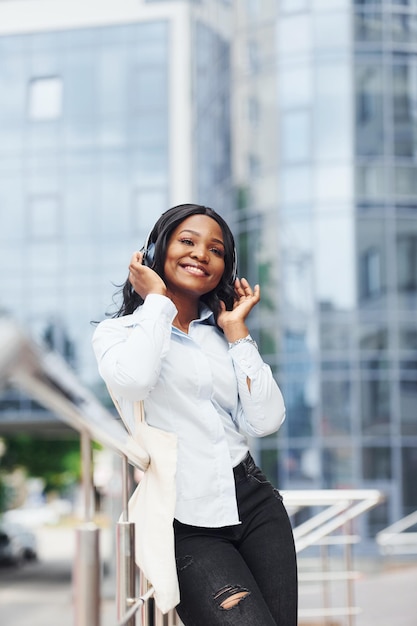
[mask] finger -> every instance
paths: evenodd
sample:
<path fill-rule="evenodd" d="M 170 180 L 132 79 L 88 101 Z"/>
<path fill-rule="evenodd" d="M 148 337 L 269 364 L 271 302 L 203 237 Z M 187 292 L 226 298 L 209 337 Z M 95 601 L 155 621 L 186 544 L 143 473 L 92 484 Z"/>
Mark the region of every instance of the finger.
<path fill-rule="evenodd" d="M 241 283 L 243 287 L 244 293 L 246 296 L 250 296 L 253 295 L 253 292 L 251 287 L 247 279 L 243 278 L 241 279 Z"/>
<path fill-rule="evenodd" d="M 241 281 L 238 277 L 235 281 L 235 290 L 236 294 L 240 297 L 245 295 L 245 292 L 241 283 Z"/>
<path fill-rule="evenodd" d="M 132 256 L 130 260 L 129 267 L 129 271 L 136 270 L 137 266 L 142 264 L 143 253 L 139 252 L 135 252 Z"/>

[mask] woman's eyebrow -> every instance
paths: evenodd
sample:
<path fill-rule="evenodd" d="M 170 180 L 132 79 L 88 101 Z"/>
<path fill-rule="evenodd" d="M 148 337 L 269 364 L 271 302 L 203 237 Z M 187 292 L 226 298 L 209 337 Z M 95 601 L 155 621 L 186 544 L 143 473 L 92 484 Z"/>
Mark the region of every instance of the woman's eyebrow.
<path fill-rule="evenodd" d="M 191 229 L 185 229 L 179 232 L 181 233 L 178 234 L 188 233 L 192 234 L 196 236 L 201 236 L 201 233 L 198 232 Z M 213 237 L 212 240 L 212 241 L 220 244 L 224 247 L 225 245 L 223 241 L 219 239 Z"/>

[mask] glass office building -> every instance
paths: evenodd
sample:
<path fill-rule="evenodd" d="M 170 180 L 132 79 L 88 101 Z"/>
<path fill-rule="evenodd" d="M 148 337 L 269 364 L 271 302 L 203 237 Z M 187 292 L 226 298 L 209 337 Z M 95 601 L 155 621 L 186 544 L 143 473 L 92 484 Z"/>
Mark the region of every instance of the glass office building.
<path fill-rule="evenodd" d="M 240 16 L 240 70 L 236 86 L 246 100 L 246 145 L 257 151 L 255 162 L 242 151 L 247 163 L 240 167 L 249 180 L 246 213 L 262 215 L 276 233 L 262 232 L 254 248 L 262 255 L 262 242 L 275 238 L 277 250 L 270 250 L 276 261 L 271 275 L 277 295 L 272 303 L 276 323 L 270 326 L 273 348 L 269 356 L 282 386 L 287 406 L 287 421 L 279 435 L 257 442 L 259 453 L 270 472 L 284 488 L 382 488 L 387 495 L 387 502 L 370 513 L 366 530 L 369 534 L 417 508 L 417 317 L 417 1 L 283 0 L 275 8 L 269 3 L 269 17 L 259 2 L 249 2 Z M 270 92 L 276 88 L 276 126 L 270 124 Z M 275 135 L 275 152 L 268 143 L 260 146 L 256 136 L 267 136 L 267 129 Z M 276 186 L 266 184 L 274 170 L 278 180 Z M 270 89 L 249 89 L 258 84 L 270 85 Z"/>
<path fill-rule="evenodd" d="M 417 0 L 391 0 L 264 0 L 139 1 L 127 11 L 124 2 L 103 1 L 99 15 L 89 14 L 86 5 L 76 19 L 66 0 L 51 4 L 43 26 L 40 9 L 23 33 L 19 13 L 23 0 L 16 3 L 14 22 L 7 32 L 2 11 L 11 17 L 13 2 L 0 3 L 0 305 L 71 358 L 84 381 L 101 391 L 90 346 L 91 320 L 101 319 L 111 303 L 114 285 L 124 281 L 131 252 L 141 246 L 154 219 L 168 205 L 195 200 L 217 207 L 231 222 L 238 236 L 240 273 L 262 286 L 262 301 L 251 317 L 251 329 L 283 388 L 288 418 L 278 434 L 253 442 L 253 449 L 269 474 L 284 489 L 309 488 L 378 487 L 387 493 L 387 501 L 368 515 L 365 532 L 369 534 L 417 508 L 417 329 L 416 310 L 417 288 Z M 18 408 L 3 395 L 0 402 L 16 420 L 30 419 L 34 412 L 23 398 Z M 43 0 L 27 0 L 25 6 L 41 7 Z"/>
<path fill-rule="evenodd" d="M 84 382 L 102 393 L 91 345 L 92 320 L 101 320 L 107 312 L 116 312 L 111 301 L 117 286 L 125 281 L 131 253 L 141 248 L 155 219 L 171 205 L 193 201 L 212 203 L 226 216 L 230 213 L 231 192 L 230 133 L 230 33 L 226 37 L 230 8 L 221 3 L 214 12 L 182 2 L 139 2 L 127 12 L 119 2 L 106 2 L 100 7 L 81 6 L 78 14 L 71 2 L 59 2 L 46 13 L 40 0 L 26 3 L 33 13 L 33 26 L 29 16 L 22 31 L 19 2 L 0 9 L 0 309 L 18 319 L 36 338 L 41 338 L 64 354 L 75 367 Z M 50 418 L 33 412 L 33 403 L 9 393 L 0 398 L 0 421 L 22 424 Z M 215 27 L 221 16 L 221 29 Z"/>

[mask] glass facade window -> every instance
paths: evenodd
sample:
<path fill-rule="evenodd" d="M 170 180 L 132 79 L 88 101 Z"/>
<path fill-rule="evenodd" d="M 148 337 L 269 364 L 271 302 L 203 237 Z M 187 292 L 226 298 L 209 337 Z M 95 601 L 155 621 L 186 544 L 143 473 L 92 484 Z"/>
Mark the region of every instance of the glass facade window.
<path fill-rule="evenodd" d="M 165 110 L 168 96 L 167 89 L 167 84 L 166 67 L 148 67 L 138 67 L 133 70 L 130 84 L 131 86 L 131 102 L 132 110 L 135 114 L 139 114 L 159 110 Z"/>
<path fill-rule="evenodd" d="M 356 171 L 356 194 L 358 198 L 361 201 L 379 202 L 379 204 L 383 204 L 387 191 L 387 185 L 388 181 L 387 177 L 386 168 L 381 164 L 377 162 L 375 164 L 371 163 L 357 166 Z"/>
<path fill-rule="evenodd" d="M 204 23 L 197 21 L 194 26 L 194 39 L 196 47 L 195 62 L 193 69 L 193 92 L 196 114 L 193 149 L 196 156 L 196 194 L 199 202 L 213 206 L 229 206 L 232 187 L 231 178 L 231 151 L 230 118 L 231 96 L 230 92 L 231 78 L 231 61 L 230 44 L 218 33 Z"/>
<path fill-rule="evenodd" d="M 393 109 L 394 129 L 394 152 L 395 156 L 404 157 L 415 157 L 417 154 L 417 62 L 393 66 L 393 100 L 392 105 Z"/>
<path fill-rule="evenodd" d="M 417 292 L 417 233 L 404 235 L 399 236 L 397 243 L 397 271 L 398 289 L 403 292 Z"/>
<path fill-rule="evenodd" d="M 364 479 L 370 481 L 381 481 L 385 479 L 391 480 L 392 476 L 392 449 L 388 446 L 372 447 L 364 446 L 362 450 L 362 463 Z"/>
<path fill-rule="evenodd" d="M 29 229 L 28 236 L 32 239 L 39 239 L 56 238 L 60 236 L 60 230 L 59 217 L 60 213 L 58 199 L 56 196 L 43 196 L 38 197 L 31 197 L 29 200 Z"/>
<path fill-rule="evenodd" d="M 352 407 L 352 387 L 350 379 L 345 374 L 341 374 L 340 370 L 349 365 L 347 361 L 343 362 L 343 355 L 337 359 L 332 359 L 327 362 L 323 362 L 322 366 L 324 370 L 322 377 L 321 393 L 322 407 L 321 429 L 322 433 L 325 438 L 343 436 L 351 433 L 352 424 L 350 418 Z"/>
<path fill-rule="evenodd" d="M 371 63 L 364 63 L 357 66 L 355 71 L 356 93 L 356 151 L 358 155 L 365 156 L 375 156 L 383 153 L 385 137 L 384 117 L 385 113 L 384 104 L 384 85 L 383 66 L 379 60 Z"/>
<path fill-rule="evenodd" d="M 400 13 L 392 13 L 391 20 L 391 34 L 393 41 L 403 45 L 416 42 L 417 34 L 417 16 L 415 15 Z"/>
<path fill-rule="evenodd" d="M 417 422 L 415 414 L 415 401 L 417 393 L 417 327 L 415 323 L 405 323 L 401 325 L 399 338 L 400 350 L 400 401 L 402 421 L 401 424 L 401 431 L 404 436 L 417 436 Z"/>
<path fill-rule="evenodd" d="M 354 474 L 354 464 L 353 451 L 351 447 L 342 444 L 336 447 L 327 447 L 323 449 L 321 454 L 322 474 L 322 483 L 325 489 L 346 488 L 351 487 L 355 483 Z"/>
<path fill-rule="evenodd" d="M 287 14 L 303 11 L 309 9 L 310 0 L 281 0 L 280 5 L 280 9 L 282 13 Z"/>
<path fill-rule="evenodd" d="M 63 90 L 63 82 L 61 77 L 55 76 L 43 77 L 32 79 L 29 84 L 28 103 L 28 115 L 31 120 L 54 120 L 60 118 L 62 114 Z"/>
<path fill-rule="evenodd" d="M 337 62 L 328 62 L 317 65 L 315 75 L 315 85 L 316 89 L 313 109 L 314 121 L 314 151 L 316 160 L 347 160 L 351 158 L 352 150 L 352 140 L 349 123 L 352 115 L 351 104 L 351 94 L 352 84 L 351 69 L 346 61 L 341 60 Z M 338 140 L 333 140 L 336 135 Z"/>
<path fill-rule="evenodd" d="M 248 100 L 247 106 L 248 108 L 248 119 L 250 124 L 255 127 L 259 124 L 260 116 L 260 106 L 259 102 L 257 98 L 252 95 Z"/>
<path fill-rule="evenodd" d="M 417 474 L 417 446 L 414 445 L 409 447 L 405 445 L 402 449 L 402 486 L 403 484 L 402 494 L 404 506 L 404 515 L 410 514 L 417 509 L 417 482 L 415 478 Z"/>
<path fill-rule="evenodd" d="M 404 165 L 400 164 L 395 167 L 394 173 L 395 179 L 394 186 L 394 190 L 397 197 L 417 197 L 417 165 Z"/>
<path fill-rule="evenodd" d="M 289 67 L 283 66 L 280 70 L 278 80 L 278 92 L 281 105 L 284 110 L 291 109 L 298 107 L 304 107 L 307 105 L 312 105 L 313 93 L 313 73 L 309 67 L 291 64 Z"/>
<path fill-rule="evenodd" d="M 364 299 L 372 297 L 380 294 L 382 290 L 381 271 L 381 255 L 379 249 L 372 248 L 363 252 L 360 262 L 360 288 L 361 298 Z"/>
<path fill-rule="evenodd" d="M 260 57 L 259 46 L 257 41 L 249 41 L 247 48 L 248 68 L 250 72 L 255 73 L 259 72 L 260 64 Z"/>
<path fill-rule="evenodd" d="M 19 312 L 29 330 L 41 337 L 52 316 L 73 343 L 78 372 L 86 382 L 97 383 L 97 371 L 91 347 L 91 320 L 102 319 L 111 306 L 115 285 L 124 282 L 130 253 L 141 245 L 151 224 L 167 206 L 170 190 L 169 145 L 169 22 L 164 19 L 120 25 L 0 37 L 0 158 L 1 248 L 2 308 Z M 17 247 L 24 244 L 29 252 L 24 284 L 18 277 L 24 269 L 16 254 Z M 11 260 L 16 270 L 9 270 Z"/>
<path fill-rule="evenodd" d="M 133 211 L 132 223 L 134 224 L 134 229 L 144 242 L 154 223 L 154 216 L 162 213 L 168 202 L 167 193 L 163 188 L 157 187 L 155 188 L 144 188 L 136 190 L 134 194 Z"/>
<path fill-rule="evenodd" d="M 283 113 L 281 120 L 281 158 L 283 163 L 293 163 L 307 161 L 311 156 L 311 123 L 309 110 L 296 110 Z"/>
<path fill-rule="evenodd" d="M 391 414 L 390 401 L 390 380 L 386 373 L 384 376 L 380 370 L 380 362 L 377 360 L 370 360 L 363 362 L 366 367 L 362 373 L 361 388 L 361 407 L 362 429 L 364 434 L 369 435 L 389 435 L 390 431 Z"/>
<path fill-rule="evenodd" d="M 296 13 L 286 16 L 278 25 L 278 42 L 277 42 L 279 58 L 302 57 L 311 51 L 312 43 L 312 28 L 309 18 L 303 13 Z M 292 0 L 289 1 L 293 4 Z"/>
<path fill-rule="evenodd" d="M 378 5 L 382 4 L 384 0 L 354 0 L 355 6 L 369 6 Z"/>
<path fill-rule="evenodd" d="M 355 11 L 354 21 L 355 37 L 358 42 L 369 44 L 372 43 L 382 43 L 384 22 L 382 10 L 377 6 L 370 10 L 368 7 L 364 10 L 359 10 Z"/>

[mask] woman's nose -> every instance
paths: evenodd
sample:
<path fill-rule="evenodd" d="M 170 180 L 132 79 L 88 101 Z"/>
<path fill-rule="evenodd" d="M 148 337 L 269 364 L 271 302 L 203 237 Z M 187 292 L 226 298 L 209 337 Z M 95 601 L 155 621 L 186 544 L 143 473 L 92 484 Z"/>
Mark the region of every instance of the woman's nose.
<path fill-rule="evenodd" d="M 208 261 L 209 256 L 208 253 L 207 249 L 203 246 L 195 246 L 192 252 L 192 256 L 202 261 Z"/>

